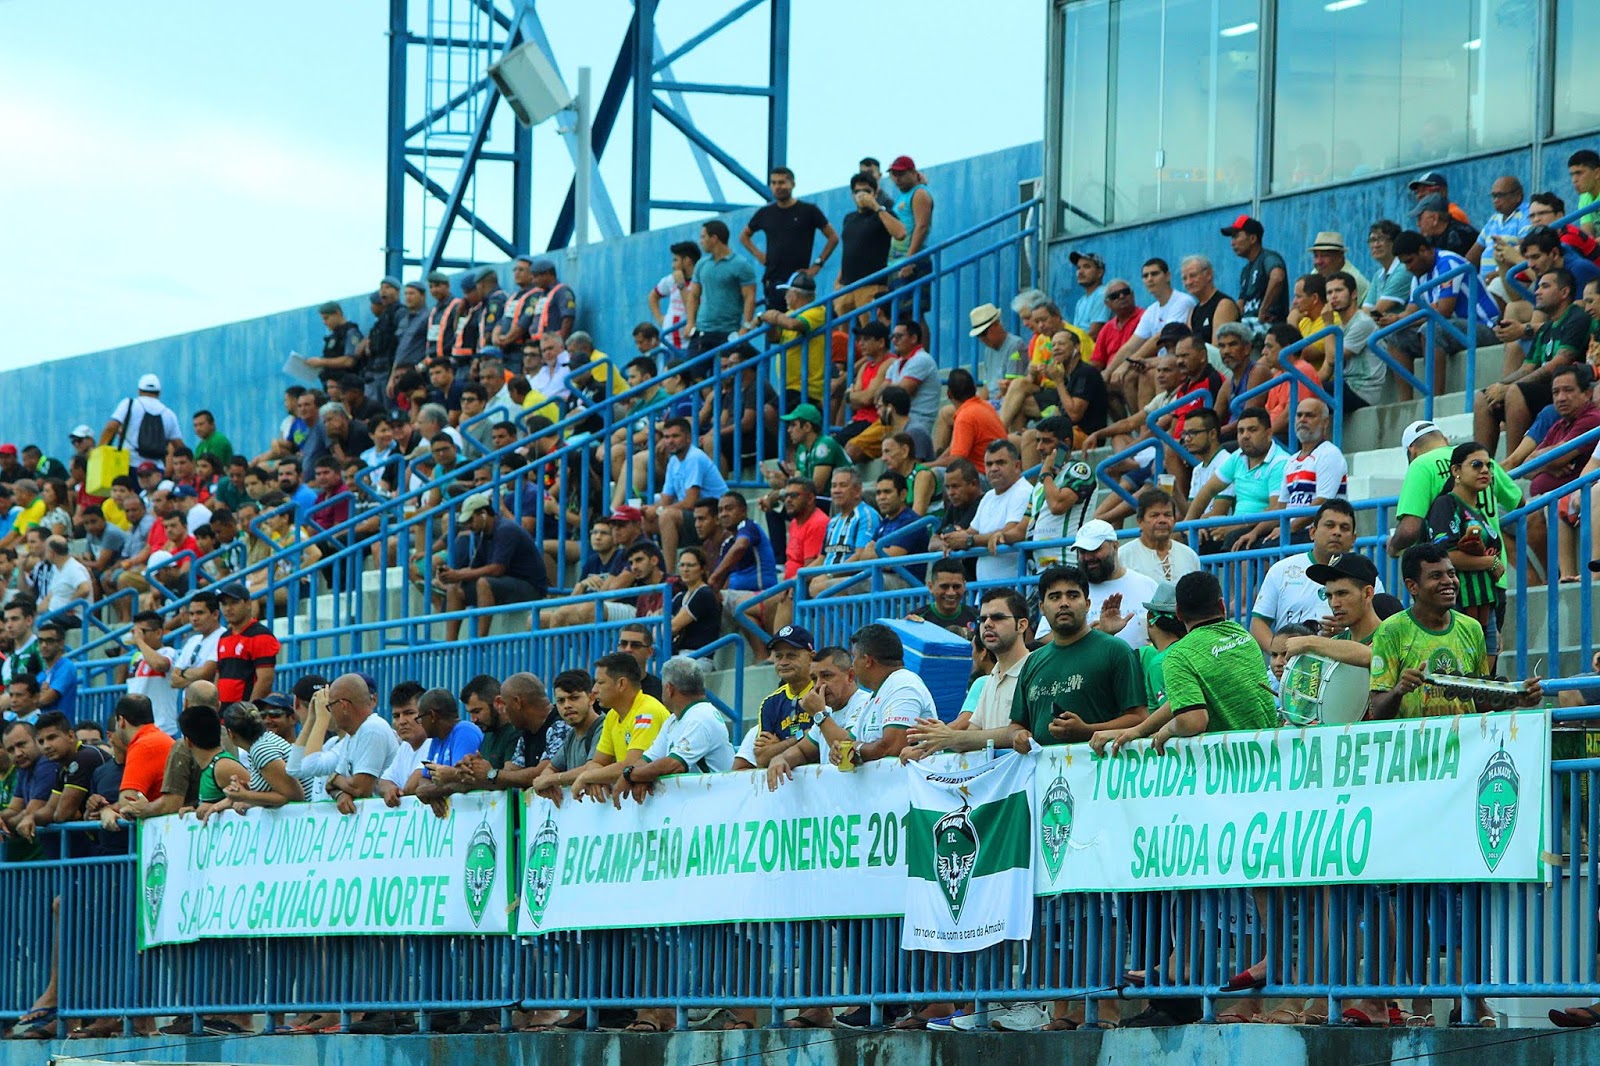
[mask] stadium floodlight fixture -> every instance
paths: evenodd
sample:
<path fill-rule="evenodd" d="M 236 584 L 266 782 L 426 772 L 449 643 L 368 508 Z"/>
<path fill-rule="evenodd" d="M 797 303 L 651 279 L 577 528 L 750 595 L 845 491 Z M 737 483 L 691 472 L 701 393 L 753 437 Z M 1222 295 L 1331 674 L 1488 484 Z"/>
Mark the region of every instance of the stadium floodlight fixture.
<path fill-rule="evenodd" d="M 573 106 L 573 97 L 567 91 L 558 72 L 537 42 L 529 41 L 513 49 L 489 68 L 489 74 L 520 122 L 527 127 L 535 126 Z"/>

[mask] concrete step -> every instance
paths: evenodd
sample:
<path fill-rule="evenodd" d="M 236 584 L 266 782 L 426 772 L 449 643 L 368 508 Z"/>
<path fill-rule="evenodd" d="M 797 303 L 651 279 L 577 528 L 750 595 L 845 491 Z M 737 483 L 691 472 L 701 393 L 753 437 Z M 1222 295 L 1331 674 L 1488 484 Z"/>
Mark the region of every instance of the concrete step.
<path fill-rule="evenodd" d="M 1413 400 L 1360 409 L 1346 416 L 1342 445 L 1347 455 L 1382 448 L 1398 442 L 1406 426 L 1425 417 L 1423 400 Z M 1454 392 L 1435 398 L 1433 418 L 1436 422 L 1455 416 L 1468 415 L 1469 407 L 1465 392 Z"/>
<path fill-rule="evenodd" d="M 706 675 L 707 691 L 741 713 L 745 729 L 757 720 L 762 700 L 778 688 L 779 684 L 774 670 L 768 663 L 747 666 L 743 675 L 743 696 L 742 707 L 736 699 L 740 673 L 730 665 L 710 672 Z M 736 743 L 744 738 L 742 731 L 735 739 Z"/>
<path fill-rule="evenodd" d="M 1351 476 L 1403 477 L 1408 462 L 1404 448 L 1399 446 L 1399 440 L 1405 426 L 1414 419 L 1406 419 L 1392 425 L 1386 423 L 1381 439 L 1389 446 L 1374 446 L 1359 450 L 1347 442 L 1344 448 Z M 1451 442 L 1465 441 L 1472 436 L 1472 415 L 1464 413 L 1436 417 L 1434 421 Z"/>
<path fill-rule="evenodd" d="M 1584 584 L 1557 585 L 1554 600 L 1557 616 L 1557 644 L 1563 649 L 1580 647 L 1584 614 Z M 1527 645 L 1530 652 L 1545 652 L 1549 647 L 1549 614 L 1552 602 L 1550 586 L 1538 585 L 1527 589 L 1528 628 Z M 1520 602 L 1514 586 L 1507 594 L 1507 633 L 1502 641 L 1509 646 L 1515 642 L 1515 618 Z M 1600 606 L 1600 589 L 1590 583 L 1588 599 L 1592 640 L 1595 628 L 1593 615 Z M 1584 578 L 1590 579 L 1591 575 L 1584 573 Z"/>

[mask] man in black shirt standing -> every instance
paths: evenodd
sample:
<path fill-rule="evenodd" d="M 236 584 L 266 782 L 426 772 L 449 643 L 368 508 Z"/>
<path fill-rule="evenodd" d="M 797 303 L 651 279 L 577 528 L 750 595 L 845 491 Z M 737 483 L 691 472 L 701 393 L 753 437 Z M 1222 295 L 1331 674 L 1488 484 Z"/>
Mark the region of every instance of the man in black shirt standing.
<path fill-rule="evenodd" d="M 1286 321 L 1289 309 L 1289 287 L 1286 264 L 1281 254 L 1263 247 L 1264 228 L 1261 222 L 1247 215 L 1239 215 L 1230 226 L 1221 228 L 1221 234 L 1229 238 L 1233 252 L 1245 261 L 1241 268 L 1237 302 L 1242 320 L 1260 335 L 1269 325 Z"/>
<path fill-rule="evenodd" d="M 773 193 L 774 201 L 757 210 L 740 234 L 740 241 L 753 258 L 764 267 L 762 284 L 766 308 L 782 310 L 787 306 L 780 288 L 795 272 L 802 271 L 814 278 L 838 244 L 838 235 L 823 213 L 813 204 L 793 197 L 795 181 L 793 171 L 786 167 L 776 167 L 770 172 L 769 183 Z M 811 254 L 818 231 L 826 238 L 821 254 L 812 260 Z M 759 250 L 752 238 L 757 231 L 766 234 L 766 251 Z"/>
<path fill-rule="evenodd" d="M 886 265 L 892 239 L 906 236 L 904 226 L 891 210 L 892 204 L 886 205 L 877 197 L 878 185 L 874 176 L 863 172 L 851 177 L 850 186 L 856 209 L 848 214 L 842 222 L 841 263 L 835 288 L 844 288 L 859 280 L 883 269 Z M 839 296 L 835 301 L 835 314 L 844 315 L 869 303 L 887 291 L 887 284 L 880 281 Z"/>
<path fill-rule="evenodd" d="M 525 529 L 518 522 L 501 518 L 497 513 L 488 492 L 468 496 L 457 519 L 475 543 L 469 566 L 461 569 L 446 567 L 437 572 L 438 579 L 446 588 L 446 611 L 459 612 L 468 607 L 491 607 L 498 604 L 525 603 L 543 598 L 548 587 L 542 555 Z M 481 639 L 488 636 L 491 619 L 487 614 L 477 618 L 477 634 Z M 447 621 L 447 640 L 454 641 L 459 635 L 461 619 Z"/>

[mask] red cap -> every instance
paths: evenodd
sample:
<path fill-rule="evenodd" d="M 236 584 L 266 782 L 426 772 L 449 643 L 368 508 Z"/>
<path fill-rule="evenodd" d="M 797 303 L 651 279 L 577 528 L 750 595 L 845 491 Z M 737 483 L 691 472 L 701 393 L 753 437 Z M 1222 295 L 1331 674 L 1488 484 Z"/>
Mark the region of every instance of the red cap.
<path fill-rule="evenodd" d="M 135 468 L 135 472 L 140 474 L 159 471 L 160 468 L 152 461 L 143 461 Z"/>
<path fill-rule="evenodd" d="M 18 450 L 14 444 L 5 443 L 0 445 L 0 454 L 16 456 L 18 454 Z"/>
<path fill-rule="evenodd" d="M 1231 224 L 1221 229 L 1221 235 L 1231 237 L 1241 231 L 1257 236 L 1263 236 L 1264 228 L 1260 222 L 1247 214 L 1240 214 Z"/>
<path fill-rule="evenodd" d="M 893 160 L 888 168 L 889 173 L 900 172 L 913 171 L 917 169 L 916 165 L 911 157 L 907 155 L 901 155 Z"/>
<path fill-rule="evenodd" d="M 640 510 L 631 506 L 625 505 L 615 509 L 610 517 L 613 522 L 642 522 L 643 516 Z"/>

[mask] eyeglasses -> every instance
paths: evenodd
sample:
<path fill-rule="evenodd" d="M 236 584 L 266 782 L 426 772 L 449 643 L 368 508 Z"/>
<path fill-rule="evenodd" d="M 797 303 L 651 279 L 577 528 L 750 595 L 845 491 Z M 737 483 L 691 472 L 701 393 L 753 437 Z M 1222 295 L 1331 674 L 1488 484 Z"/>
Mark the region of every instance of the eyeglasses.
<path fill-rule="evenodd" d="M 1518 196 L 1517 192 L 1513 190 L 1499 191 L 1495 191 L 1491 190 L 1491 198 L 1495 199 L 1512 198 Z"/>
<path fill-rule="evenodd" d="M 997 613 L 993 614 L 983 614 L 978 616 L 979 623 L 992 623 L 997 624 L 1008 621 L 1015 620 L 1015 616 L 1002 613 Z"/>
<path fill-rule="evenodd" d="M 651 647 L 651 645 L 641 641 L 623 639 L 618 641 L 618 647 L 625 650 L 634 649 L 643 649 Z"/>
<path fill-rule="evenodd" d="M 1491 461 L 1485 460 L 1470 460 L 1462 464 L 1474 470 L 1484 470 L 1489 469 L 1492 465 Z"/>

